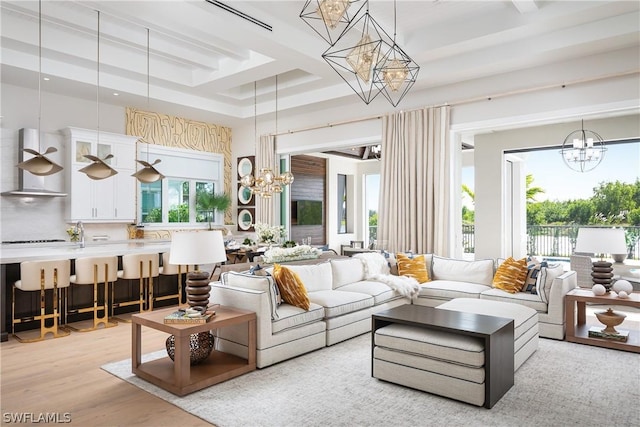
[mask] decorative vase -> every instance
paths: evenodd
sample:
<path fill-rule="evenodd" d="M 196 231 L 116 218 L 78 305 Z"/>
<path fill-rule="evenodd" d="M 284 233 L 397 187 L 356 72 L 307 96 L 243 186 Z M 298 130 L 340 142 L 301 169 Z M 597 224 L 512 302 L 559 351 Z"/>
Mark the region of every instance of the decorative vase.
<path fill-rule="evenodd" d="M 620 325 L 624 320 L 626 316 L 625 314 L 617 313 L 613 312 L 613 311 L 610 307 L 607 311 L 597 312 L 595 314 L 599 321 L 607 327 L 602 331 L 608 333 L 616 334 L 619 332 L 613 327 Z"/>
<path fill-rule="evenodd" d="M 627 256 L 627 254 L 611 254 L 611 255 L 613 259 L 616 263 L 623 263 Z"/>
<path fill-rule="evenodd" d="M 203 332 L 190 335 L 190 364 L 195 365 L 207 359 L 211 353 L 214 347 L 214 335 L 209 332 Z M 169 357 L 175 361 L 175 335 L 170 335 L 166 341 L 166 349 Z"/>

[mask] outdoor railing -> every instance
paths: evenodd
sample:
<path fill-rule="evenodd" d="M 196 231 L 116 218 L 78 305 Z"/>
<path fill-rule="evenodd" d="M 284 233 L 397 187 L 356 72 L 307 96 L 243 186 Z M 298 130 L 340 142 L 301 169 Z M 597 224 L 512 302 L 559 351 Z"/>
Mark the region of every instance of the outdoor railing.
<path fill-rule="evenodd" d="M 555 225 L 537 225 L 533 226 L 527 226 L 527 255 L 559 257 L 569 257 L 574 251 L 578 229 L 586 226 L 570 225 L 563 226 Z M 465 253 L 473 253 L 475 249 L 474 231 L 474 225 L 464 225 L 462 230 L 463 248 Z M 628 258 L 636 260 L 640 259 L 640 239 L 636 238 L 633 244 L 628 244 Z M 635 236 L 640 236 L 640 226 L 623 226 L 627 235 Z"/>

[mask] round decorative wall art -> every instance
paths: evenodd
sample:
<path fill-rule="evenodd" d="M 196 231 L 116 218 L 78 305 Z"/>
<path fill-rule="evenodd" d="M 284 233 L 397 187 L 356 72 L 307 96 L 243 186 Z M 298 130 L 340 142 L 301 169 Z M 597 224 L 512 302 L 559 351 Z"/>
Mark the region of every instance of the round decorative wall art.
<path fill-rule="evenodd" d="M 249 157 L 245 157 L 238 160 L 238 177 L 240 178 L 243 176 L 254 173 L 253 172 L 253 159 L 254 155 Z"/>
<path fill-rule="evenodd" d="M 250 189 L 247 188 L 240 185 L 238 185 L 238 200 L 239 204 L 244 205 L 253 205 L 253 198 L 254 196 Z"/>
<path fill-rule="evenodd" d="M 253 231 L 254 215 L 255 208 L 250 208 L 246 209 L 241 209 L 238 214 L 237 224 L 240 231 Z"/>

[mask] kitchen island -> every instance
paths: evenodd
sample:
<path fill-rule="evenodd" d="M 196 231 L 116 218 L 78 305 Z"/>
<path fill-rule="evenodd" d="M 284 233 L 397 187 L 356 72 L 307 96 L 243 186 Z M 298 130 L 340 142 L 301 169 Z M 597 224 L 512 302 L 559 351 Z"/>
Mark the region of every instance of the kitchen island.
<path fill-rule="evenodd" d="M 87 242 L 85 247 L 81 248 L 79 243 L 69 242 L 43 243 L 9 244 L 1 244 L 0 249 L 1 279 L 0 304 L 2 315 L 0 320 L 1 326 L 1 341 L 7 341 L 9 331 L 6 326 L 11 324 L 11 296 L 12 284 L 20 278 L 20 263 L 24 261 L 67 259 L 73 260 L 81 257 L 100 256 L 121 256 L 129 254 L 154 252 L 159 254 L 170 250 L 170 240 L 142 239 L 131 240 L 105 241 Z"/>

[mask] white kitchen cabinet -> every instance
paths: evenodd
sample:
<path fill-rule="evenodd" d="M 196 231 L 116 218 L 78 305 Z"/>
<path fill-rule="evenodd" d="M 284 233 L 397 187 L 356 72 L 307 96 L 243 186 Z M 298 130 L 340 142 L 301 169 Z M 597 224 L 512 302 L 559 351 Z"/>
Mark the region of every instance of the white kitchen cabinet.
<path fill-rule="evenodd" d="M 68 194 L 66 218 L 70 223 L 81 220 L 87 222 L 135 222 L 135 207 L 136 191 L 135 178 L 131 176 L 135 171 L 136 141 L 138 137 L 104 132 L 100 132 L 98 141 L 97 131 L 75 128 L 67 128 L 62 131 L 66 137 L 67 163 L 66 173 Z M 93 180 L 79 170 L 88 165 L 90 161 L 83 156 L 89 153 L 102 158 L 111 153 L 114 157 L 105 161 L 119 173 L 103 180 Z"/>

